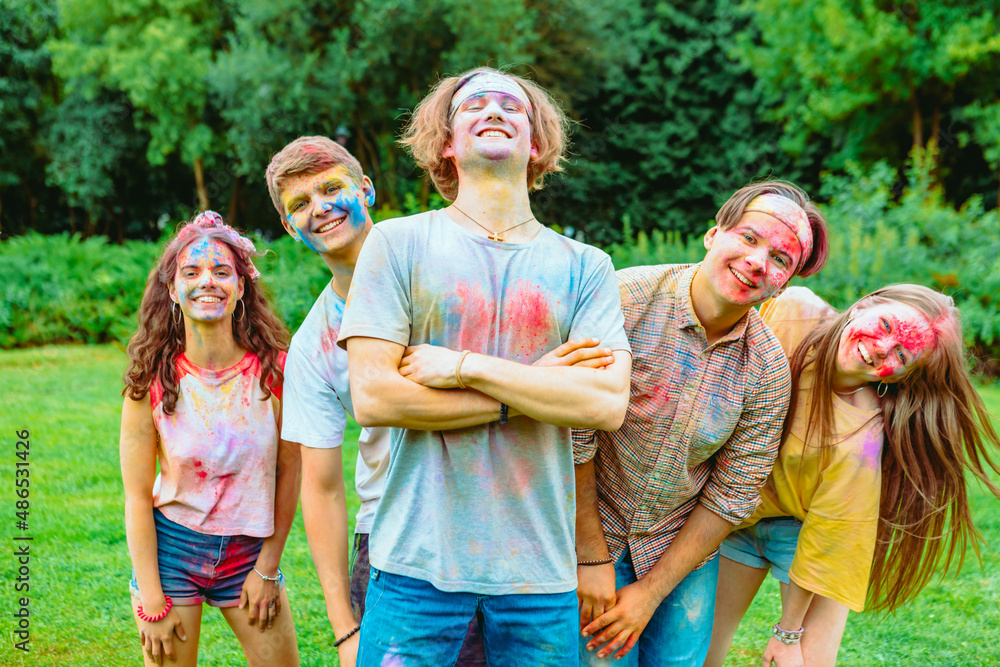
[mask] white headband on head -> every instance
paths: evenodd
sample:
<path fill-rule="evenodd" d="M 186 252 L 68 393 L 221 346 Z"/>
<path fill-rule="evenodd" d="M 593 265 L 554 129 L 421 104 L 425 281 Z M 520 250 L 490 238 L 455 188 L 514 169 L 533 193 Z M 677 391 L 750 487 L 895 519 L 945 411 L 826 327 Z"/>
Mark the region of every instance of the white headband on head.
<path fill-rule="evenodd" d="M 486 92 L 496 92 L 511 96 L 519 100 L 525 108 L 530 119 L 532 115 L 532 110 L 528 96 L 522 87 L 511 77 L 499 73 L 485 72 L 473 76 L 457 89 L 452 99 L 449 118 L 453 118 L 461 104 L 473 96 Z"/>
<path fill-rule="evenodd" d="M 769 215 L 783 223 L 796 237 L 800 244 L 801 254 L 799 268 L 811 255 L 814 241 L 811 226 L 805 210 L 795 202 L 785 196 L 774 193 L 766 193 L 755 198 L 745 207 L 744 212 L 759 212 Z"/>

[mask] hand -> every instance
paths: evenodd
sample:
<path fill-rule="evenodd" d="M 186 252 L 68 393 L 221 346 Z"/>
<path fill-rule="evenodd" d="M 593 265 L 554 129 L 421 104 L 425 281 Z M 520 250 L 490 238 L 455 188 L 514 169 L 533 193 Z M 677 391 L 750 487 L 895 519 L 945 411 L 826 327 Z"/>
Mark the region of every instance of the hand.
<path fill-rule="evenodd" d="M 542 367 L 563 366 L 575 366 L 602 369 L 614 363 L 614 358 L 611 349 L 597 347 L 600 342 L 598 338 L 573 339 L 549 352 L 534 362 L 534 366 Z"/>
<path fill-rule="evenodd" d="M 777 667 L 804 667 L 804 661 L 800 642 L 792 645 L 786 645 L 775 637 L 773 635 L 768 642 L 763 656 L 762 663 L 762 667 L 771 667 L 773 663 Z"/>
<path fill-rule="evenodd" d="M 140 619 L 139 623 L 140 629 L 140 641 L 144 651 L 150 659 L 158 665 L 162 665 L 164 656 L 172 662 L 176 662 L 176 654 L 173 644 L 174 635 L 182 641 L 186 641 L 187 638 L 179 616 L 176 610 L 172 609 L 164 619 L 151 624 Z"/>
<path fill-rule="evenodd" d="M 577 592 L 579 601 L 580 619 L 581 630 L 595 619 L 600 617 L 614 606 L 616 601 L 614 565 L 610 563 L 603 565 L 582 565 L 577 567 L 578 577 L 578 587 Z"/>
<path fill-rule="evenodd" d="M 337 650 L 341 667 L 355 667 L 359 645 L 360 631 L 349 638 L 340 645 Z"/>
<path fill-rule="evenodd" d="M 401 360 L 399 368 L 400 375 L 412 381 L 427 387 L 442 389 L 457 388 L 456 369 L 462 353 L 442 347 L 425 344 L 407 347 Z"/>
<path fill-rule="evenodd" d="M 248 625 L 253 626 L 260 620 L 259 627 L 261 632 L 272 627 L 281 607 L 279 586 L 277 582 L 266 581 L 254 571 L 249 572 L 241 591 L 239 608 L 248 607 Z"/>
<path fill-rule="evenodd" d="M 598 658 L 604 658 L 616 651 L 615 660 L 619 659 L 626 655 L 636 644 L 642 632 L 663 599 L 649 592 L 645 584 L 641 580 L 628 585 L 617 591 L 616 605 L 583 629 L 583 637 L 595 635 L 587 645 L 588 652 L 607 643 L 598 652 Z"/>

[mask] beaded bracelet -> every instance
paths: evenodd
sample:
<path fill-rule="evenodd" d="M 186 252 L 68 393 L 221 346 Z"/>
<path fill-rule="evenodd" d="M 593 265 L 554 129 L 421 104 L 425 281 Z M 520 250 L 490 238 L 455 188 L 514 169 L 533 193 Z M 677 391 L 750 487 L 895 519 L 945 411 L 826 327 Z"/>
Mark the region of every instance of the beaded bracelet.
<path fill-rule="evenodd" d="M 261 573 L 254 565 L 253 571 L 259 575 L 264 581 L 269 582 L 277 582 L 282 578 L 282 574 L 279 566 L 277 573 L 274 577 L 268 577 Z"/>
<path fill-rule="evenodd" d="M 335 641 L 332 645 L 336 648 L 340 646 L 344 642 L 355 634 L 360 630 L 360 625 L 356 625 L 353 629 L 343 636 Z"/>
<path fill-rule="evenodd" d="M 594 560 L 590 561 L 579 561 L 578 559 L 577 566 L 595 566 L 609 564 L 613 563 L 613 559 L 609 557 L 605 559 Z"/>
<path fill-rule="evenodd" d="M 775 637 L 781 642 L 786 645 L 793 645 L 799 643 L 804 633 L 804 628 L 800 627 L 800 629 L 793 631 L 784 630 L 775 623 L 772 628 L 772 631 Z"/>
<path fill-rule="evenodd" d="M 160 613 L 154 616 L 149 616 L 144 612 L 141 604 L 138 605 L 137 610 L 137 616 L 142 620 L 146 622 L 153 623 L 163 620 L 168 614 L 172 608 L 173 604 L 171 597 L 169 595 L 165 595 L 166 606 Z"/>

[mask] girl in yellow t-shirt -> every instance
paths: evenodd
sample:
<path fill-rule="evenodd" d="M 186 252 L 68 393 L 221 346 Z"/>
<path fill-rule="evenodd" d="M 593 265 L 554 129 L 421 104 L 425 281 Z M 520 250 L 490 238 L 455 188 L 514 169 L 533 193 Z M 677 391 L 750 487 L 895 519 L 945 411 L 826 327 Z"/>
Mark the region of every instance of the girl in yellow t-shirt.
<path fill-rule="evenodd" d="M 794 287 L 762 306 L 761 315 L 776 334 L 790 360 L 793 387 L 778 460 L 761 493 L 762 503 L 753 516 L 723 542 L 712 643 L 705 665 L 721 665 L 738 626 L 769 569 L 781 581 L 782 613 L 764 652 L 764 665 L 834 665 L 850 609 L 893 610 L 914 597 L 927 583 L 943 558 L 947 570 L 954 553 L 963 554 L 968 541 L 978 548 L 979 535 L 971 521 L 964 475 L 968 469 L 1000 498 L 1000 489 L 986 477 L 986 467 L 1000 472 L 988 449 L 1000 446 L 983 404 L 968 379 L 959 314 L 949 297 L 918 285 L 893 285 L 866 296 L 841 315 L 806 288 Z"/>

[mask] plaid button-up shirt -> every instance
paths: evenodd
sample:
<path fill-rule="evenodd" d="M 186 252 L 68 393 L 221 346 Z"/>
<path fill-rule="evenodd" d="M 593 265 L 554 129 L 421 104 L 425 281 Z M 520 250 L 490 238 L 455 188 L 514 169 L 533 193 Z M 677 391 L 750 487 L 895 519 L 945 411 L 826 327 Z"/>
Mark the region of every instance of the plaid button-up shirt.
<path fill-rule="evenodd" d="M 573 431 L 576 464 L 595 458 L 600 511 L 611 556 L 617 560 L 628 546 L 637 576 L 643 577 L 666 550 L 698 502 L 735 526 L 751 515 L 759 503 L 759 492 L 774 464 L 791 389 L 788 363 L 778 341 L 753 308 L 727 335 L 710 345 L 694 312 L 690 294 L 691 282 L 699 265 L 663 265 L 627 268 L 618 272 L 626 330 L 633 353 L 630 402 L 624 425 L 616 432 Z"/>

